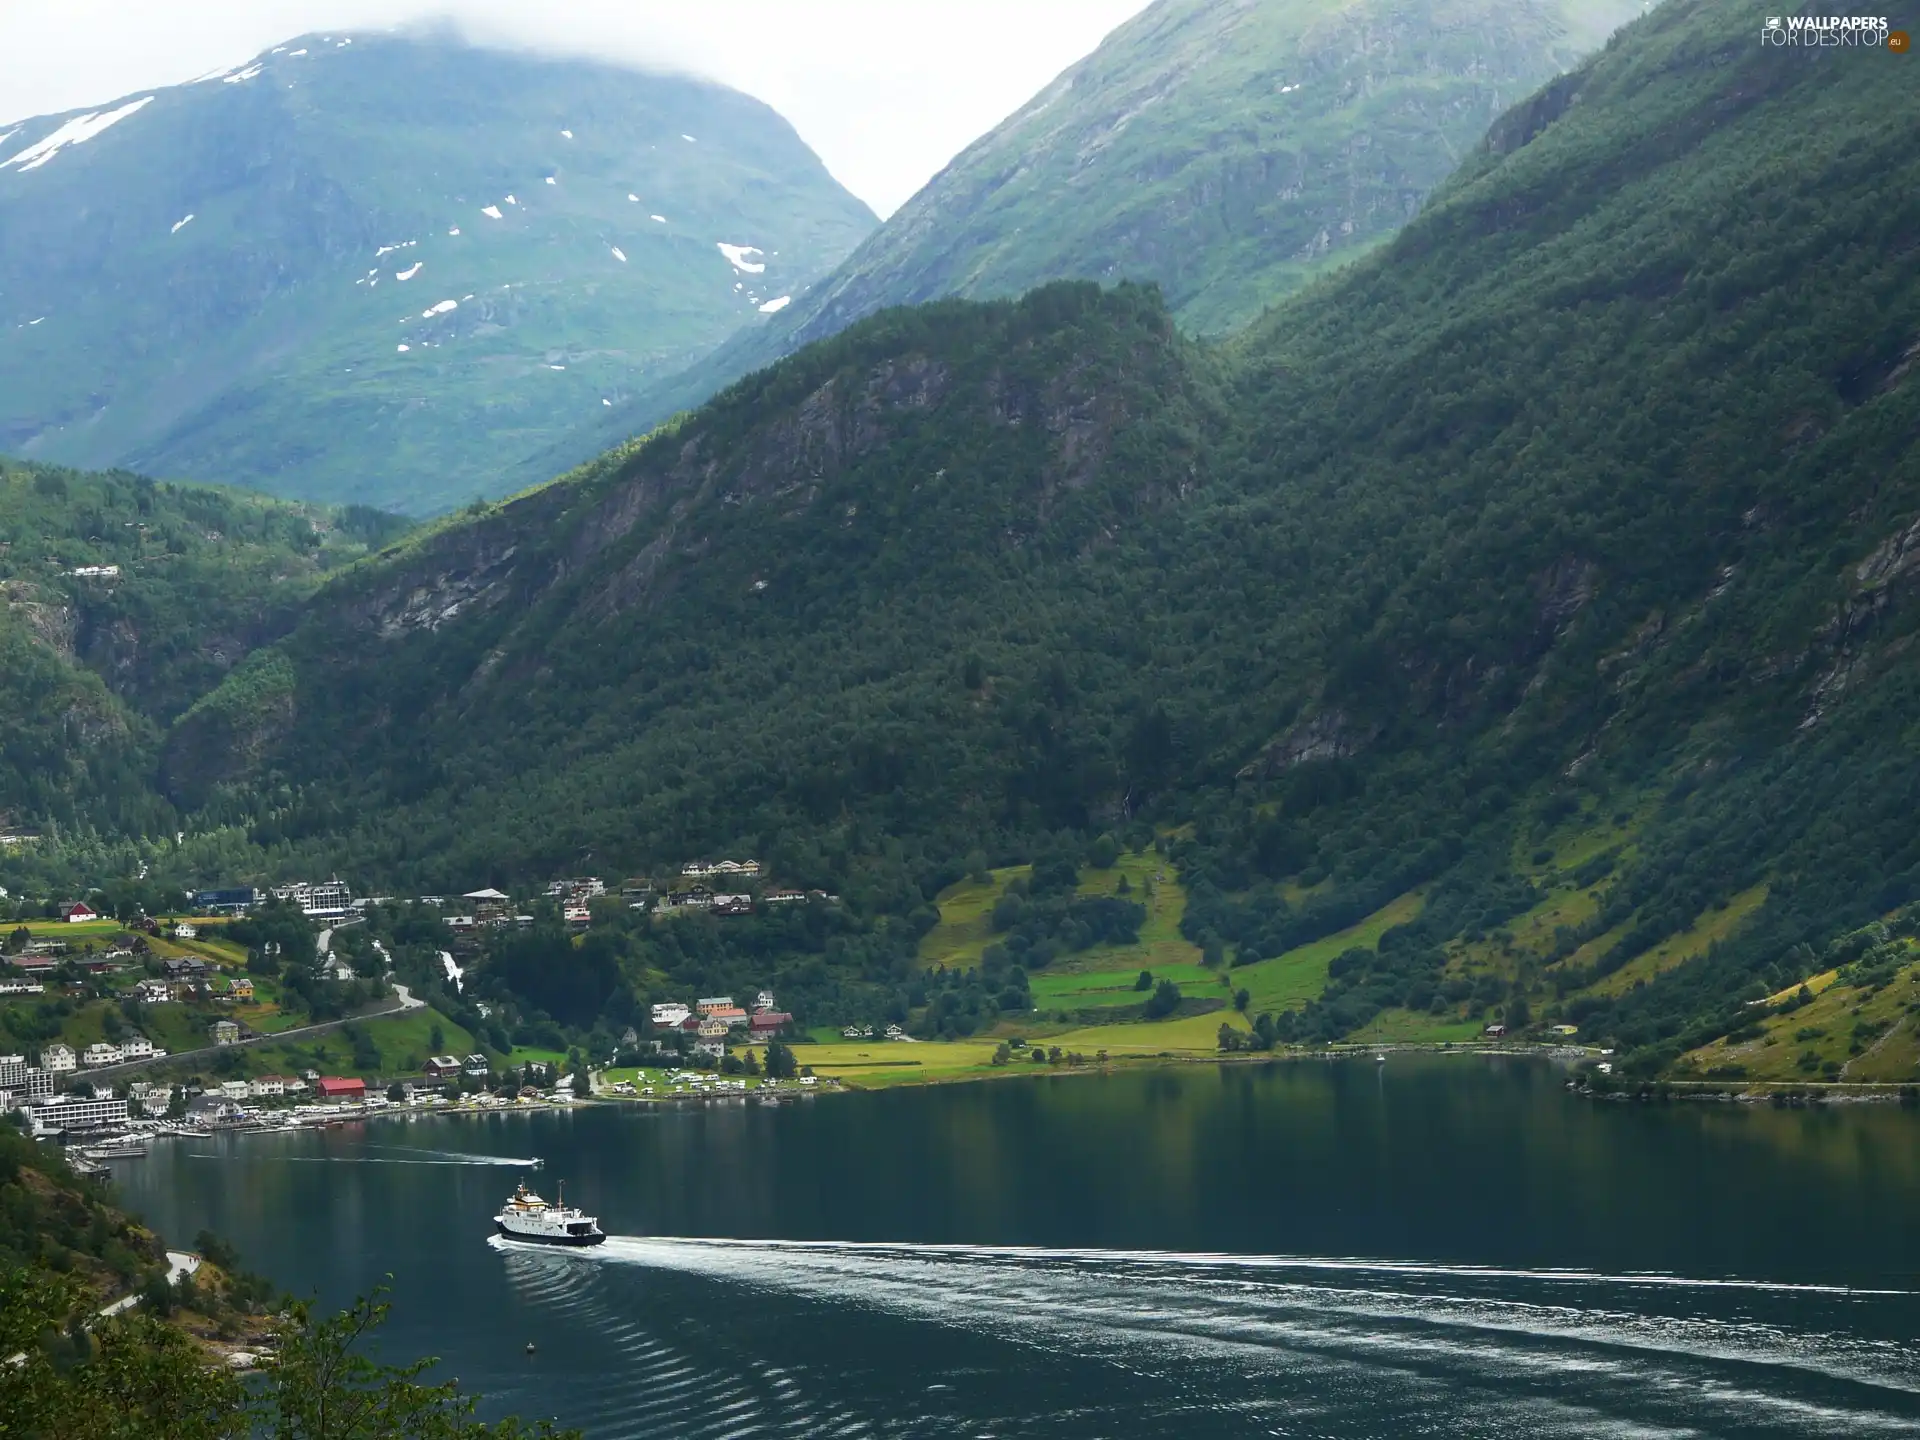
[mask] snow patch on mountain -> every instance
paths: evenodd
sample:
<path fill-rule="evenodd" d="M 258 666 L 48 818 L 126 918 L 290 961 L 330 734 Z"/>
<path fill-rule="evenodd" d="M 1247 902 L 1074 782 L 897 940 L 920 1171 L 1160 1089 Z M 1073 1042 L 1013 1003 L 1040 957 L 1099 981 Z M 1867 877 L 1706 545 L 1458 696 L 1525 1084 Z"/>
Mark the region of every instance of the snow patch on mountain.
<path fill-rule="evenodd" d="M 145 107 L 155 98 L 150 95 L 110 111 L 87 113 L 67 121 L 46 137 L 0 163 L 0 169 L 17 166 L 22 172 L 39 168 L 54 158 L 62 149 L 91 140 L 115 124 Z"/>

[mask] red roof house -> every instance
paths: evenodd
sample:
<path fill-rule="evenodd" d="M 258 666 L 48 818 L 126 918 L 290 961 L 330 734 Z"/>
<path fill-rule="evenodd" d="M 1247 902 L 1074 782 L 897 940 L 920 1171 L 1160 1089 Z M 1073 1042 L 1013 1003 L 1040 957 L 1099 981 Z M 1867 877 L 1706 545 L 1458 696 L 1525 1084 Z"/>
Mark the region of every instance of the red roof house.
<path fill-rule="evenodd" d="M 366 1094 L 366 1085 L 363 1079 L 352 1077 L 323 1077 L 316 1082 L 315 1088 L 318 1095 L 325 1099 L 353 1099 L 364 1098 Z"/>
<path fill-rule="evenodd" d="M 750 1018 L 749 1025 L 752 1036 L 756 1038 L 775 1035 L 793 1023 L 793 1016 L 787 1012 L 764 1010 L 755 1012 Z"/>
<path fill-rule="evenodd" d="M 62 918 L 69 923 L 82 923 L 99 919 L 98 913 L 84 902 L 74 902 L 62 908 Z"/>

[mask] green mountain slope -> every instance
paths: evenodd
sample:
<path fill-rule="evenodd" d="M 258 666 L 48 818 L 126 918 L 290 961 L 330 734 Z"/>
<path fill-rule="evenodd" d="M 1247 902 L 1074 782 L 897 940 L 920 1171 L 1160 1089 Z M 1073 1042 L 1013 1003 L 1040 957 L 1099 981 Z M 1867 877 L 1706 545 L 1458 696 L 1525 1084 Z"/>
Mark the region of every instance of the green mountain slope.
<path fill-rule="evenodd" d="M 967 868 L 1070 852 L 1101 832 L 1166 841 L 1187 888 L 1184 932 L 1276 1008 L 1275 1033 L 1315 1039 L 1378 1024 L 1411 1034 L 1553 1020 L 1617 1042 L 1651 1070 L 1749 1023 L 1745 1003 L 1797 985 L 1836 937 L 1920 899 L 1920 758 L 1911 733 L 1920 543 L 1920 161 L 1906 141 L 1920 110 L 1904 61 L 1880 51 L 1771 52 L 1735 5 L 1676 0 L 1514 110 L 1402 234 L 1219 350 L 1188 341 L 1151 290 L 1062 283 L 1013 301 L 887 311 L 738 384 L 674 427 L 536 493 L 421 536 L 331 582 L 268 652 L 286 701 L 228 763 L 218 714 L 245 706 L 238 674 L 170 730 L 168 784 L 211 817 L 250 813 L 259 855 L 427 886 L 637 868 L 741 848 L 841 892 L 860 913 L 910 916 Z"/>
<path fill-rule="evenodd" d="M 653 378 L 675 372 L 773 299 L 796 292 L 836 264 L 874 223 L 777 114 L 745 96 L 705 82 L 474 49 L 441 36 L 303 36 L 231 72 L 84 112 L 9 125 L 0 148 L 0 450 L 71 464 L 223 479 L 303 498 L 431 512 L 547 478 L 528 460 Z"/>
<path fill-rule="evenodd" d="M 1595 48 L 1616 25 L 1641 12 L 1639 4 L 1517 0 L 1405 5 L 1366 0 L 1270 0 L 1246 6 L 1200 0 L 1160 0 L 949 164 L 824 283 L 795 303 L 793 337 L 804 344 L 885 306 L 954 295 L 975 298 L 1012 295 L 1057 278 L 1152 280 L 1160 285 L 1183 329 L 1206 334 L 1233 329 L 1328 266 L 1347 260 L 1395 232 L 1509 105 Z"/>
<path fill-rule="evenodd" d="M 1183 330 L 1208 335 L 1236 328 L 1325 270 L 1346 263 L 1398 230 L 1508 106 L 1597 47 L 1615 26 L 1642 12 L 1638 0 L 1473 0 L 1469 3 L 1387 3 L 1383 0 L 1158 0 L 954 160 L 828 276 L 766 322 L 751 325 L 682 374 L 649 387 L 592 434 L 607 446 L 711 395 L 735 378 L 885 307 L 949 297 L 1007 298 L 1058 278 L 1158 283 Z M 557 451 L 563 465 L 586 452 Z"/>
<path fill-rule="evenodd" d="M 401 534 L 405 523 L 373 511 L 330 512 L 221 489 L 160 484 L 126 473 L 86 473 L 33 464 L 0 463 L 0 651 L 8 680 L 0 695 L 0 831 L 166 835 L 175 829 L 175 811 L 155 787 L 157 749 L 164 730 L 251 653 L 285 633 L 325 574 Z"/>

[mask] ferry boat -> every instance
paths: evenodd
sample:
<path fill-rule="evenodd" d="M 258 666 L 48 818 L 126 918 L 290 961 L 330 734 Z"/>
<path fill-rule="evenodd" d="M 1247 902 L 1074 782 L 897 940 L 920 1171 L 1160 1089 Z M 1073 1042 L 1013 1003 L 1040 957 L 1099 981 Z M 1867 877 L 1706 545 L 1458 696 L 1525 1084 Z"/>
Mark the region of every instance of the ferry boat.
<path fill-rule="evenodd" d="M 589 1246 L 604 1242 L 607 1237 L 597 1224 L 595 1218 L 565 1205 L 563 1184 L 557 1202 L 550 1204 L 522 1182 L 494 1219 L 498 1233 L 511 1240 L 554 1245 Z"/>

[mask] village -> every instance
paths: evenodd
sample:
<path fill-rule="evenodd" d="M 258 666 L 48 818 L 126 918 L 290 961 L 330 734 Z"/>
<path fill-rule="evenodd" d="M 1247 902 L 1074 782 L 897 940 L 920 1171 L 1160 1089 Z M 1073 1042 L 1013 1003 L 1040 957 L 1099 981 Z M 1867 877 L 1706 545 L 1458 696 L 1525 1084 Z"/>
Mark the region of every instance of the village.
<path fill-rule="evenodd" d="M 281 1038 L 246 1022 L 261 997 L 223 929 L 270 901 L 296 909 L 319 933 L 317 970 L 351 976 L 328 955 L 328 938 L 362 920 L 369 905 L 393 905 L 391 898 L 359 897 L 335 878 L 267 887 L 234 886 L 194 892 L 186 915 L 113 921 L 87 900 L 62 902 L 51 916 L 13 930 L 0 964 L 0 1002 L 59 994 L 111 993 L 130 1014 L 212 1013 L 196 1035 L 168 1021 L 173 1050 L 140 1030 L 112 1023 L 114 1033 L 81 1045 L 50 1039 L 33 1054 L 0 1055 L 0 1111 L 12 1111 L 30 1133 L 75 1141 L 79 1158 L 135 1150 L 154 1135 L 336 1124 L 377 1115 L 586 1103 L 592 1099 L 667 1100 L 808 1094 L 818 1082 L 812 1074 L 764 1075 L 729 1053 L 735 1045 L 762 1046 L 791 1031 L 795 1020 L 763 989 L 746 1005 L 725 994 L 652 1004 L 648 1039 L 628 1029 L 621 1047 L 636 1064 L 575 1077 L 548 1060 L 509 1066 L 482 1053 L 427 1055 L 412 1074 L 375 1079 L 314 1069 L 229 1078 L 188 1076 L 173 1084 L 138 1078 L 160 1061 L 216 1060 L 220 1052 Z M 739 916 L 767 907 L 839 902 L 826 892 L 761 887 L 759 861 L 687 862 L 668 881 L 635 878 L 612 890 L 596 876 L 555 880 L 523 904 L 548 903 L 576 933 L 592 926 L 595 905 L 615 903 L 664 923 L 686 915 Z M 484 888 L 456 897 L 424 895 L 403 903 L 432 907 L 455 940 L 490 928 L 533 925 L 536 917 L 502 890 Z M 462 971 L 451 952 L 442 952 L 449 980 L 458 988 Z M 396 985 L 401 1010 L 422 1004 Z"/>

